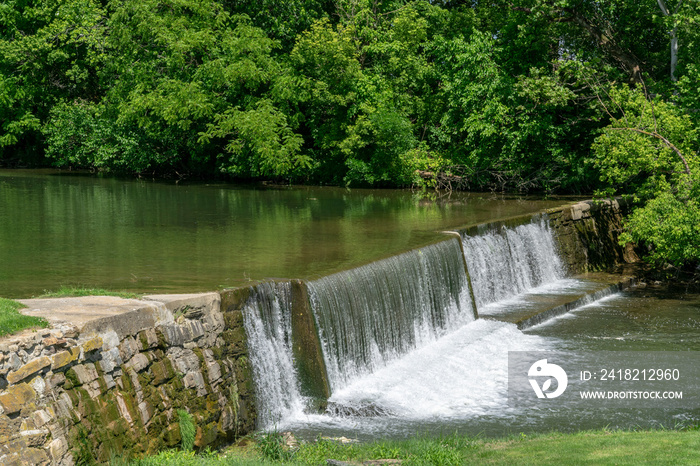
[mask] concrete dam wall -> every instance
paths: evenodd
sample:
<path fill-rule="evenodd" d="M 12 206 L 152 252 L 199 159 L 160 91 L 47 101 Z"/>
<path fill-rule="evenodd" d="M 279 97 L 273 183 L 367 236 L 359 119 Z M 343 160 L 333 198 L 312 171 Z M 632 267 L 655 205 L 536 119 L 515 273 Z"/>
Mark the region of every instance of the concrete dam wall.
<path fill-rule="evenodd" d="M 583 297 L 556 303 L 535 315 L 499 314 L 492 311 L 493 304 L 559 278 L 606 268 L 635 259 L 632 249 L 617 245 L 624 206 L 614 201 L 605 203 L 588 202 L 572 204 L 533 216 L 511 218 L 452 232 L 444 241 L 316 280 L 280 280 L 216 293 L 150 296 L 135 301 L 101 297 L 25 301 L 24 313 L 48 317 L 52 328 L 8 337 L 0 341 L 0 464 L 72 464 L 87 459 L 105 462 L 113 455 L 140 456 L 181 445 L 181 412 L 189 413 L 196 427 L 195 447 L 225 444 L 258 428 L 268 428 L 297 412 L 326 412 L 340 415 L 391 414 L 390 409 L 373 403 L 329 403 L 330 396 L 344 386 L 480 318 L 533 324 L 584 303 Z M 603 285 L 590 295 L 601 297 Z"/>

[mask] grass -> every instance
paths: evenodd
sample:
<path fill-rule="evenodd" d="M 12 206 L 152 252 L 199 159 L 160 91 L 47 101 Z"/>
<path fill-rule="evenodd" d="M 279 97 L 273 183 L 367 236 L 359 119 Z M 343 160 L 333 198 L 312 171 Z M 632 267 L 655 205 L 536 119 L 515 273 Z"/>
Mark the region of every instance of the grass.
<path fill-rule="evenodd" d="M 37 317 L 27 316 L 20 313 L 19 309 L 27 307 L 18 302 L 0 297 L 0 336 L 8 335 L 25 329 L 34 328 L 44 328 L 48 326 L 46 320 Z"/>
<path fill-rule="evenodd" d="M 473 461 L 491 464 L 521 464 L 525 465 L 546 464 L 603 464 L 618 465 L 649 464 L 697 464 L 699 460 L 698 451 L 700 447 L 700 434 L 696 431 L 684 431 L 663 430 L 659 431 L 596 431 L 571 434 L 551 434 L 518 441 L 485 443 L 482 448 L 475 452 L 469 459 Z"/>
<path fill-rule="evenodd" d="M 134 293 L 122 291 L 114 291 L 98 288 L 79 287 L 71 286 L 61 286 L 58 290 L 52 291 L 45 290 L 45 292 L 41 295 L 35 297 L 38 298 L 50 298 L 73 297 L 96 296 L 113 296 L 125 298 L 139 299 L 141 295 Z"/>
<path fill-rule="evenodd" d="M 538 434 L 530 436 L 522 435 L 504 439 L 482 439 L 454 435 L 435 438 L 417 437 L 400 441 L 378 441 L 362 444 L 342 444 L 329 440 L 301 444 L 298 450 L 279 455 L 279 434 L 270 434 L 259 439 L 255 449 L 234 447 L 217 453 L 207 452 L 201 456 L 191 452 L 170 451 L 131 463 L 111 463 L 145 466 L 175 465 L 186 466 L 271 465 L 325 465 L 328 458 L 360 465 L 364 461 L 375 459 L 400 459 L 402 465 L 442 465 L 446 466 L 467 464 L 526 465 L 557 464 L 633 465 L 640 464 L 700 464 L 700 432 L 696 430 L 658 430 L 624 431 L 596 430 L 570 434 L 558 433 Z M 277 435 L 277 440 L 269 439 Z"/>
<path fill-rule="evenodd" d="M 182 439 L 181 444 L 182 451 L 189 451 L 193 450 L 196 432 L 196 427 L 194 424 L 193 416 L 183 409 L 178 409 L 177 412 L 179 420 L 179 427 Z"/>

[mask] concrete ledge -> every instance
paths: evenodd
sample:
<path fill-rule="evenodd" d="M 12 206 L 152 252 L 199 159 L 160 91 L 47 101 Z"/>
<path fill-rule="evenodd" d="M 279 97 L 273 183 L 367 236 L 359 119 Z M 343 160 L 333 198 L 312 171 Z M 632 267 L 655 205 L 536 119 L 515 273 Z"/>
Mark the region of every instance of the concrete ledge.
<path fill-rule="evenodd" d="M 515 322 L 518 328 L 522 330 L 532 327 L 576 309 L 633 286 L 637 281 L 633 278 L 627 278 L 617 283 L 609 286 L 605 288 L 586 295 L 582 297 L 549 309 L 544 310 L 526 318 L 521 319 Z"/>
<path fill-rule="evenodd" d="M 77 327 L 80 333 L 100 333 L 110 327 L 120 335 L 133 333 L 150 326 L 154 326 L 162 312 L 157 303 L 134 299 L 130 299 L 108 296 L 89 296 L 85 297 L 53 298 L 17 300 L 28 307 L 20 310 L 22 314 L 45 318 L 50 323 L 56 325 L 68 323 Z M 128 314 L 128 318 L 121 317 Z"/>
<path fill-rule="evenodd" d="M 184 314 L 186 318 L 195 319 L 219 310 L 221 298 L 217 292 L 197 294 L 150 295 L 140 299 L 130 299 L 108 296 L 99 296 L 29 299 L 17 300 L 28 307 L 20 310 L 22 314 L 45 318 L 50 324 L 57 325 L 68 323 L 75 326 L 81 335 L 100 334 L 113 330 L 120 339 L 163 323 L 173 322 L 175 313 Z"/>

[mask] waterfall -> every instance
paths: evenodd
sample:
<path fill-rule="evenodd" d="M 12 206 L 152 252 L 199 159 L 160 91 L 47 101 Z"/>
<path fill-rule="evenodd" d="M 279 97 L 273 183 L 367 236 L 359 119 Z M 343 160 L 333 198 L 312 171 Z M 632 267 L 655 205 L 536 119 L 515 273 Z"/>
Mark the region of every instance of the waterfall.
<path fill-rule="evenodd" d="M 523 225 L 508 227 L 501 223 L 478 226 L 444 241 L 314 280 L 268 283 L 251 288 L 243 312 L 256 393 L 258 429 L 318 425 L 320 430 L 349 429 L 365 434 L 374 427 L 384 433 L 398 424 L 411 431 L 413 426 L 476 419 L 489 419 L 494 411 L 509 419 L 516 412 L 507 407 L 508 351 L 543 351 L 554 347 L 548 339 L 522 332 L 519 328 L 535 325 L 615 291 L 620 285 L 576 278 L 567 279 L 553 233 L 543 215 Z M 477 309 L 486 318 L 475 321 Z"/>
<path fill-rule="evenodd" d="M 535 287 L 564 278 L 564 268 L 558 255 L 555 241 L 551 230 L 545 218 L 539 218 L 530 223 L 511 228 L 501 227 L 499 231 L 493 231 L 476 236 L 462 235 L 463 249 L 471 280 L 477 308 L 498 301 L 512 297 Z"/>
<path fill-rule="evenodd" d="M 511 297 L 543 284 L 553 282 L 564 276 L 564 268 L 558 256 L 553 235 L 545 219 L 539 218 L 530 223 L 511 228 L 502 227 L 472 236 L 462 233 L 461 242 L 455 238 L 293 286 L 291 282 L 264 283 L 252 288 L 243 312 L 255 385 L 259 427 L 265 429 L 299 417 L 317 399 L 309 393 L 308 380 L 318 377 L 327 378 L 324 400 L 330 388 L 328 411 L 341 415 L 379 415 L 405 411 L 396 400 L 377 404 L 365 398 L 350 402 L 342 397 L 343 391 L 376 373 L 391 373 L 404 359 L 432 353 L 429 348 L 444 348 L 439 342 L 449 335 L 455 335 L 474 320 L 478 307 Z M 318 356 L 319 365 L 303 363 L 315 350 Z M 318 346 L 307 346 L 306 356 L 301 356 L 300 347 L 312 340 Z M 471 287 L 476 303 L 472 302 L 465 261 L 471 277 Z M 303 315 L 309 316 L 310 325 L 304 325 Z"/>
<path fill-rule="evenodd" d="M 305 403 L 300 393 L 299 383 L 292 356 L 291 293 L 291 284 L 286 282 L 260 284 L 251 289 L 251 294 L 243 310 L 244 323 L 249 349 L 249 355 L 254 377 L 259 428 L 270 428 L 289 415 L 303 410 Z"/>
<path fill-rule="evenodd" d="M 425 345 L 473 320 L 475 313 L 471 299 L 461 251 L 457 240 L 449 240 L 360 267 L 321 278 L 308 283 L 310 302 L 317 323 L 331 391 L 338 389 L 350 381 L 384 366 L 389 362 L 410 351 Z"/>

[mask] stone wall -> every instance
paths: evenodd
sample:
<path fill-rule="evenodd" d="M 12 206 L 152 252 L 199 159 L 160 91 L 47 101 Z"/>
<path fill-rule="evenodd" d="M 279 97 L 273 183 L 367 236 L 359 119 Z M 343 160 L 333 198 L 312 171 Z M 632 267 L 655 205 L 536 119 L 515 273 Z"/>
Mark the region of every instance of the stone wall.
<path fill-rule="evenodd" d="M 561 255 L 571 273 L 582 273 L 609 269 L 616 265 L 638 261 L 632 245 L 623 246 L 619 244 L 619 237 L 623 228 L 622 220 L 628 209 L 628 205 L 620 199 L 599 201 L 587 201 L 548 210 L 547 213 L 559 244 Z"/>
<path fill-rule="evenodd" d="M 247 357 L 241 310 L 242 302 L 228 298 L 222 309 L 218 292 L 155 303 L 120 318 L 96 319 L 79 329 L 70 324 L 54 324 L 52 328 L 3 340 L 0 344 L 0 465 L 43 464 L 68 465 L 89 461 L 107 462 L 113 456 L 139 456 L 181 445 L 178 409 L 192 414 L 196 428 L 196 447 L 215 446 L 252 431 L 255 423 L 255 407 L 250 369 Z M 154 304 L 159 312 L 152 312 Z"/>

